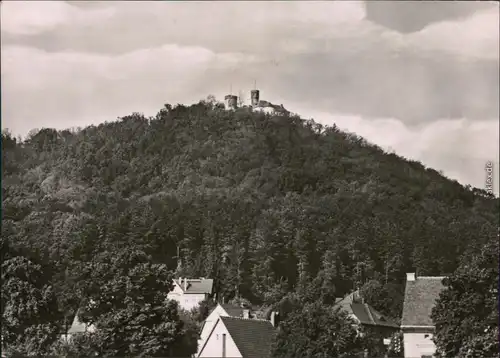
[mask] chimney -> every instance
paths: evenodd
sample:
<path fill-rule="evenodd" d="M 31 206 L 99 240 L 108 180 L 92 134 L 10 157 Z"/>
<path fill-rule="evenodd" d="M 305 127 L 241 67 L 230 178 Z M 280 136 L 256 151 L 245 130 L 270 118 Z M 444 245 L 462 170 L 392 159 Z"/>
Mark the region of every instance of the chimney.
<path fill-rule="evenodd" d="M 416 273 L 407 273 L 407 281 L 415 281 L 416 279 Z"/>
<path fill-rule="evenodd" d="M 184 291 L 186 291 L 188 286 L 187 278 L 184 278 Z"/>
<path fill-rule="evenodd" d="M 222 335 L 222 358 L 226 358 L 226 335 L 224 332 Z"/>
<path fill-rule="evenodd" d="M 277 327 L 277 326 L 279 323 L 279 312 L 272 311 L 271 314 L 270 320 L 273 327 Z"/>
<path fill-rule="evenodd" d="M 250 317 L 250 310 L 248 309 L 244 309 L 243 312 L 243 318 L 245 319 L 249 319 Z"/>

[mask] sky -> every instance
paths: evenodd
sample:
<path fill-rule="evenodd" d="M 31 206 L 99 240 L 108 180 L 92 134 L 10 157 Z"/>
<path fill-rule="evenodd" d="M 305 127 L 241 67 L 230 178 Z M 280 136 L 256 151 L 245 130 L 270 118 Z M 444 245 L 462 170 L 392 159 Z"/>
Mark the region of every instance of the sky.
<path fill-rule="evenodd" d="M 327 125 L 335 124 L 342 129 L 356 133 L 383 148 L 441 171 L 448 177 L 479 188 L 485 188 L 487 161 L 494 162 L 495 191 L 498 195 L 499 136 L 499 2 L 293 1 L 282 2 L 232 1 L 177 2 L 155 1 L 72 2 L 18 1 L 6 0 L 0 4 L 1 28 L 1 93 L 2 127 L 24 137 L 31 129 L 49 127 L 60 129 L 97 124 L 136 112 L 154 116 L 166 103 L 195 103 L 211 94 L 221 100 L 231 90 L 248 100 L 255 81 L 263 99 L 285 106 L 288 110 Z"/>

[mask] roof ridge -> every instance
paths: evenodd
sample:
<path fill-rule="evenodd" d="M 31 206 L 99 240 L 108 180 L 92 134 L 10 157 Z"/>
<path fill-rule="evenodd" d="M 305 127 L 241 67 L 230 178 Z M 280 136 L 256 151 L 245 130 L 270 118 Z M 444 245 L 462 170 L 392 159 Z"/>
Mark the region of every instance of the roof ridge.
<path fill-rule="evenodd" d="M 271 321 L 265 319 L 251 318 L 238 317 L 232 316 L 222 316 L 219 318 L 228 319 L 232 319 L 241 320 L 252 321 L 267 322 L 271 323 Z"/>
<path fill-rule="evenodd" d="M 418 281 L 420 279 L 443 279 L 447 277 L 448 276 L 418 276 L 415 281 Z"/>

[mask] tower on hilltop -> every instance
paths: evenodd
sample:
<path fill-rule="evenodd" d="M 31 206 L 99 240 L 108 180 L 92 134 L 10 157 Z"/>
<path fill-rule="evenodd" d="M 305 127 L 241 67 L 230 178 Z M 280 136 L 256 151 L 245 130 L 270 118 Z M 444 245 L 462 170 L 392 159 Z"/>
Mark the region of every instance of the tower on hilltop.
<path fill-rule="evenodd" d="M 256 89 L 255 89 L 251 91 L 251 103 L 252 107 L 254 107 L 258 106 L 259 103 L 260 91 Z"/>
<path fill-rule="evenodd" d="M 224 99 L 225 99 L 225 106 L 226 110 L 236 110 L 236 109 L 238 106 L 238 96 L 232 94 L 232 85 L 231 83 L 230 90 L 230 94 L 226 95 Z"/>
<path fill-rule="evenodd" d="M 252 107 L 256 107 L 259 105 L 260 95 L 260 91 L 257 89 L 256 84 L 256 80 L 254 80 L 254 88 L 255 89 L 251 90 L 251 105 Z"/>
<path fill-rule="evenodd" d="M 227 110 L 234 110 L 237 108 L 238 104 L 238 97 L 235 95 L 226 95 L 225 98 L 225 106 Z"/>

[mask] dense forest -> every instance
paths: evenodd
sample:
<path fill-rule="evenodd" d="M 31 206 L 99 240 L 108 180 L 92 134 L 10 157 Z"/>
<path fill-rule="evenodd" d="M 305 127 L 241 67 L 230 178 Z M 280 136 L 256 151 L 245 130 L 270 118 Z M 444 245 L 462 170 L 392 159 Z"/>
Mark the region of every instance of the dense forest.
<path fill-rule="evenodd" d="M 89 317 L 98 315 L 102 326 L 117 324 L 117 315 L 106 315 L 106 308 L 115 301 L 118 306 L 135 294 L 148 302 L 158 300 L 155 287 L 168 287 L 171 276 L 213 278 L 217 300 L 241 298 L 265 307 L 275 305 L 292 292 L 310 292 L 328 302 L 328 297 L 341 297 L 359 288 L 374 307 L 396 320 L 400 319 L 406 271 L 426 275 L 448 275 L 456 271 L 465 257 L 481 255 L 482 247 L 496 237 L 499 224 L 499 199 L 482 190 L 462 185 L 419 163 L 387 152 L 356 135 L 291 115 L 268 115 L 243 108 L 230 112 L 211 98 L 190 106 L 166 104 L 153 119 L 136 113 L 115 121 L 81 129 L 60 131 L 46 128 L 31 132 L 25 140 L 18 140 L 7 131 L 2 132 L 2 315 L 6 323 L 1 332 L 5 343 L 23 345 L 16 336 L 36 323 L 36 344 L 45 348 L 81 306 L 88 306 L 91 298 L 100 302 L 87 310 Z M 166 352 L 150 350 L 150 355 L 181 356 L 190 323 L 182 320 L 169 334 L 181 336 Z M 176 308 L 166 307 L 157 317 L 178 317 Z M 120 355 L 122 342 L 118 342 L 109 354 Z M 31 297 L 23 302 L 20 291 Z M 303 290 L 304 282 L 315 289 Z"/>

